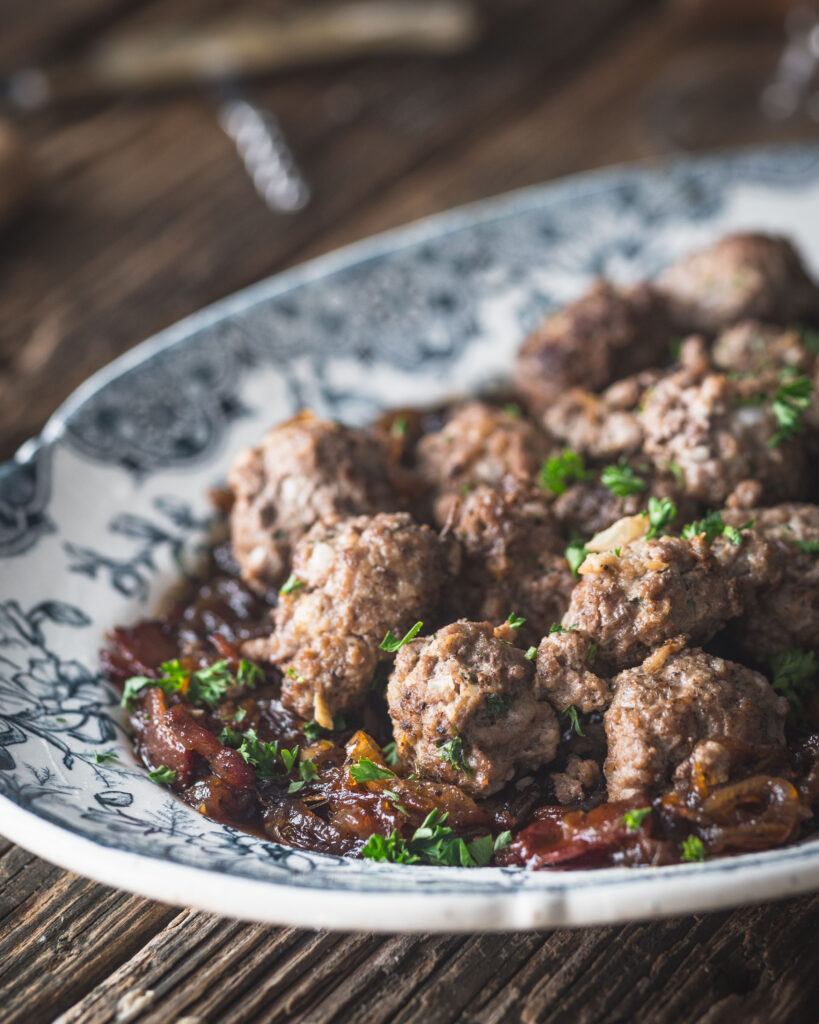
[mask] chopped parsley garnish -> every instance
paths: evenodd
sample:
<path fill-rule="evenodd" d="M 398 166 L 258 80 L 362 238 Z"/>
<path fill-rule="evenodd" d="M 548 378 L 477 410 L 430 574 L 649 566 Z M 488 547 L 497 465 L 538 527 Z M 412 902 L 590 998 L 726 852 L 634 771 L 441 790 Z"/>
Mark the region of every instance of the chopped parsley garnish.
<path fill-rule="evenodd" d="M 130 709 L 133 701 L 144 689 L 158 687 L 167 695 L 177 693 L 183 694 L 192 705 L 204 704 L 213 709 L 229 689 L 239 685 L 252 688 L 265 677 L 262 670 L 248 661 L 240 661 L 237 676 L 232 674 L 228 667 L 228 661 L 223 659 L 196 671 L 190 671 L 183 667 L 179 660 L 175 659 L 161 664 L 162 677 L 133 676 L 125 682 L 121 704 Z"/>
<path fill-rule="evenodd" d="M 648 484 L 636 473 L 634 469 L 622 460 L 619 464 L 611 465 L 604 468 L 601 475 L 601 483 L 606 487 L 616 496 L 624 497 L 643 492 Z"/>
<path fill-rule="evenodd" d="M 521 407 L 516 403 L 510 402 L 503 405 L 503 412 L 510 416 L 517 418 L 520 418 L 521 414 Z"/>
<path fill-rule="evenodd" d="M 701 839 L 694 835 L 690 835 L 680 844 L 681 854 L 681 861 L 686 862 L 701 862 L 705 860 L 705 849 Z"/>
<path fill-rule="evenodd" d="M 666 468 L 672 473 L 679 488 L 684 491 L 686 488 L 686 482 L 685 475 L 681 467 L 677 463 L 672 461 L 665 464 Z"/>
<path fill-rule="evenodd" d="M 304 760 L 299 763 L 298 770 L 300 778 L 296 781 L 290 783 L 287 792 L 290 794 L 300 791 L 305 785 L 313 781 L 318 776 L 318 771 L 314 763 L 309 760 Z"/>
<path fill-rule="evenodd" d="M 510 831 L 507 830 L 500 833 L 495 840 L 494 845 L 494 851 L 497 852 L 506 848 L 512 843 L 512 836 Z"/>
<path fill-rule="evenodd" d="M 576 623 L 570 625 L 566 627 L 559 623 L 551 623 L 549 630 L 549 635 L 560 634 L 567 634 L 572 632 L 576 627 Z"/>
<path fill-rule="evenodd" d="M 302 685 L 305 683 L 305 678 L 301 675 L 291 666 L 286 669 L 287 676 L 291 679 L 297 684 Z"/>
<path fill-rule="evenodd" d="M 526 620 L 518 615 L 514 612 L 511 612 L 506 622 L 516 631 L 520 629 L 524 624 Z"/>
<path fill-rule="evenodd" d="M 788 718 L 793 725 L 805 724 L 807 720 L 805 701 L 816 689 L 819 664 L 813 652 L 796 649 L 792 649 L 774 656 L 769 660 L 772 673 L 771 685 L 776 692 L 787 699 L 789 706 Z"/>
<path fill-rule="evenodd" d="M 425 819 L 409 840 L 402 839 L 395 829 L 388 838 L 374 833 L 361 851 L 364 858 L 380 862 L 469 867 L 485 866 L 490 860 L 495 848 L 501 849 L 505 846 L 496 847 L 490 835 L 467 843 L 454 835 L 453 831 L 446 823 L 448 816 L 445 812 L 439 819 L 439 812 L 435 808 Z M 502 833 L 497 842 L 508 833 Z"/>
<path fill-rule="evenodd" d="M 224 746 L 234 748 L 238 748 L 242 741 L 242 734 L 238 731 L 226 725 L 222 730 L 219 736 L 219 742 Z"/>
<path fill-rule="evenodd" d="M 598 643 L 592 642 L 589 647 L 588 654 L 588 662 L 593 663 L 596 659 L 599 651 L 599 647 Z"/>
<path fill-rule="evenodd" d="M 176 775 L 176 771 L 164 766 L 160 766 L 149 772 L 149 778 L 158 784 L 165 785 L 170 785 L 175 781 Z"/>
<path fill-rule="evenodd" d="M 291 751 L 286 748 L 283 748 L 280 753 L 281 758 L 287 772 L 292 771 L 294 765 L 297 761 L 299 749 L 297 744 Z"/>
<path fill-rule="evenodd" d="M 525 653 L 524 658 L 531 661 L 536 659 L 538 651 L 537 647 L 533 646 L 530 646 Z"/>
<path fill-rule="evenodd" d="M 406 417 L 401 416 L 392 421 L 390 428 L 390 434 L 396 438 L 402 438 L 407 434 L 408 426 L 408 422 Z"/>
<path fill-rule="evenodd" d="M 388 769 L 380 767 L 368 758 L 361 758 L 358 763 L 350 767 L 350 773 L 355 782 L 361 783 L 386 780 L 395 777 L 395 773 Z"/>
<path fill-rule="evenodd" d="M 567 546 L 564 553 L 570 568 L 575 577 L 579 576 L 579 570 L 589 553 L 590 553 L 581 539 L 580 543 L 574 542 Z"/>
<path fill-rule="evenodd" d="M 391 741 L 384 745 L 382 749 L 383 758 L 387 764 L 393 767 L 397 765 L 398 761 L 397 746 L 395 741 Z"/>
<path fill-rule="evenodd" d="M 463 739 L 459 734 L 447 741 L 439 741 L 436 745 L 439 749 L 439 755 L 442 761 L 450 763 L 455 771 L 460 771 L 469 775 L 473 774 L 472 769 L 465 760 Z"/>
<path fill-rule="evenodd" d="M 804 375 L 794 375 L 787 368 L 780 373 L 781 383 L 773 398 L 772 409 L 779 428 L 768 443 L 773 447 L 778 446 L 781 442 L 791 440 L 804 431 L 803 419 L 805 410 L 809 407 L 812 390 L 812 381 Z"/>
<path fill-rule="evenodd" d="M 113 751 L 105 752 L 97 752 L 95 749 L 94 754 L 95 763 L 102 764 L 112 761 L 119 760 L 119 754 Z"/>
<path fill-rule="evenodd" d="M 724 523 L 721 511 L 710 511 L 701 519 L 685 525 L 681 532 L 681 536 L 687 540 L 699 535 L 703 535 L 705 542 L 709 544 L 719 536 L 723 535 L 732 543 L 737 546 L 741 545 L 743 540 L 742 531 L 748 530 L 755 525 L 755 517 L 749 520 L 737 528 Z"/>
<path fill-rule="evenodd" d="M 245 718 L 247 714 L 247 708 L 239 708 L 233 716 L 234 723 L 241 723 Z"/>
<path fill-rule="evenodd" d="M 400 798 L 398 794 L 391 790 L 384 790 L 383 795 L 392 802 L 395 809 L 407 817 L 409 813 L 403 805 L 399 803 Z"/>
<path fill-rule="evenodd" d="M 673 520 L 677 514 L 676 504 L 669 498 L 658 499 L 653 496 L 649 498 L 647 512 L 650 528 L 646 536 L 646 540 L 659 535 Z"/>
<path fill-rule="evenodd" d="M 573 705 L 569 705 L 562 713 L 568 717 L 571 729 L 579 736 L 584 736 L 579 720 L 578 713 L 576 709 Z"/>
<path fill-rule="evenodd" d="M 651 807 L 645 807 L 628 811 L 622 816 L 622 821 L 628 830 L 633 831 L 638 831 L 646 817 L 651 813 Z"/>
<path fill-rule="evenodd" d="M 279 595 L 286 595 L 291 593 L 305 585 L 305 582 L 297 577 L 291 572 L 288 578 L 279 591 Z"/>
<path fill-rule="evenodd" d="M 392 632 L 388 630 L 384 638 L 379 646 L 380 650 L 390 653 L 394 653 L 411 641 L 417 636 L 423 626 L 423 622 L 419 621 L 407 632 L 403 638 L 399 640 Z"/>
<path fill-rule="evenodd" d="M 803 552 L 810 554 L 814 556 L 819 556 L 819 539 L 815 539 L 813 540 L 795 540 L 796 546 L 800 548 Z"/>
<path fill-rule="evenodd" d="M 257 777 L 262 780 L 272 780 L 282 777 L 278 766 L 279 758 L 278 744 L 276 741 L 269 743 L 259 740 L 254 729 L 249 729 L 245 734 L 237 751 L 253 769 Z"/>
<path fill-rule="evenodd" d="M 541 485 L 546 489 L 557 495 L 563 494 L 571 483 L 587 479 L 589 475 L 581 456 L 570 449 L 565 449 L 560 455 L 550 458 L 543 463 L 539 476 Z"/>
<path fill-rule="evenodd" d="M 496 722 L 499 718 L 505 715 L 514 705 L 514 700 L 509 696 L 490 692 L 485 695 L 485 706 L 487 715 L 492 723 Z"/>

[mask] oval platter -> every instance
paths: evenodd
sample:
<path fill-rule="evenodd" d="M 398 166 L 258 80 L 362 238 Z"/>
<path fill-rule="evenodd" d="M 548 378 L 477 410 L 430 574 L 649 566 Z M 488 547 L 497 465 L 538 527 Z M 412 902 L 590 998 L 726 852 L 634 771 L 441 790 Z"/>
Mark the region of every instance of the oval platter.
<path fill-rule="evenodd" d="M 819 147 L 801 146 L 690 159 L 656 167 L 615 168 L 536 187 L 439 216 L 359 244 L 260 283 L 196 314 L 136 348 L 84 384 L 0 473 L 0 832 L 34 853 L 91 878 L 164 901 L 276 924 L 385 931 L 486 931 L 603 923 L 694 912 L 791 895 L 819 887 L 819 841 L 702 864 L 573 872 L 406 867 L 355 861 L 297 851 L 204 819 L 150 780 L 132 756 L 116 694 L 99 674 L 97 653 L 106 628 L 149 615 L 169 586 L 196 563 L 211 517 L 206 490 L 223 480 L 234 452 L 303 406 L 351 423 L 362 423 L 387 406 L 434 401 L 503 380 L 521 338 L 547 311 L 577 296 L 596 274 L 624 281 L 647 275 L 687 250 L 734 228 L 758 228 L 792 236 L 815 271 L 819 266 Z M 96 763 L 98 750 L 118 751 L 119 760 Z"/>

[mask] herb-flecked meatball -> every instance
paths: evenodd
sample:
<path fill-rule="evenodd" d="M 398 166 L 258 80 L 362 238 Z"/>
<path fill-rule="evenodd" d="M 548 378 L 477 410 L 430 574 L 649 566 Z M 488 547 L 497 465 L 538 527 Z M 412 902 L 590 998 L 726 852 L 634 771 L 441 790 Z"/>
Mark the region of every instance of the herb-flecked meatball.
<path fill-rule="evenodd" d="M 594 668 L 598 652 L 597 647 L 587 635 L 572 627 L 556 630 L 545 635 L 538 646 L 536 669 L 536 685 L 538 690 L 547 693 L 554 707 L 561 713 L 571 706 L 583 713 L 604 710 L 611 702 L 612 692 L 608 681 L 595 673 Z"/>
<path fill-rule="evenodd" d="M 525 341 L 519 352 L 515 372 L 515 387 L 533 414 L 543 414 L 568 388 L 579 387 L 597 393 L 619 378 L 662 363 L 666 359 L 671 335 L 664 299 L 647 282 L 623 289 L 605 281 L 598 281 L 583 297 L 548 317 Z"/>
<path fill-rule="evenodd" d="M 687 255 L 660 274 L 655 282 L 668 302 L 673 321 L 681 330 L 714 333 L 739 320 L 754 319 L 786 324 L 802 321 L 815 322 L 819 313 L 819 292 L 806 271 L 800 256 L 791 243 L 782 237 L 755 233 L 738 233 L 725 236 L 712 245 Z"/>
<path fill-rule="evenodd" d="M 417 458 L 420 475 L 435 495 L 462 494 L 480 486 L 503 487 L 534 480 L 552 445 L 546 434 L 518 413 L 475 401 L 456 408 L 440 430 L 426 435 L 418 444 Z M 445 523 L 450 504 L 445 498 L 436 505 L 435 516 L 441 526 Z"/>
<path fill-rule="evenodd" d="M 553 759 L 560 738 L 556 715 L 545 695 L 537 692 L 533 686 L 534 666 L 514 644 L 515 632 L 507 625 L 496 628 L 490 623 L 460 621 L 439 629 L 435 635 L 412 641 L 399 651 L 386 693 L 401 765 L 427 778 L 455 784 L 474 796 L 486 796 L 499 790 L 519 771 L 531 771 Z"/>
<path fill-rule="evenodd" d="M 362 707 L 372 683 L 379 657 L 379 645 L 389 630 L 400 637 L 418 621 L 431 622 L 438 610 L 445 581 L 449 579 L 454 551 L 428 527 L 417 525 L 406 512 L 343 519 L 332 518 L 318 522 L 295 547 L 291 585 L 273 612 L 274 630 L 271 636 L 247 642 L 244 649 L 247 656 L 279 665 L 283 673 L 282 701 L 287 707 L 330 728 L 334 714 Z"/>
<path fill-rule="evenodd" d="M 537 642 L 553 623 L 559 621 L 566 610 L 575 581 L 563 553 L 566 546 L 552 513 L 550 498 L 540 489 L 524 485 L 508 491 L 496 488 L 480 487 L 462 497 L 454 494 L 446 528 L 461 544 L 464 555 L 461 572 L 454 593 L 455 613 L 466 613 L 479 620 L 502 622 L 513 612 L 525 620 L 518 635 L 523 642 Z"/>
<path fill-rule="evenodd" d="M 675 780 L 709 788 L 731 779 L 737 756 L 762 758 L 784 748 L 784 725 L 788 707 L 786 699 L 777 696 L 765 677 L 745 667 L 708 654 L 699 649 L 681 648 L 681 643 L 672 641 L 650 654 L 640 666 L 622 672 L 613 679 L 614 698 L 604 717 L 609 752 L 604 768 L 609 800 L 624 800 L 641 793 L 651 797 L 669 788 Z"/>
<path fill-rule="evenodd" d="M 332 515 L 370 514 L 394 509 L 397 502 L 390 483 L 387 449 L 383 441 L 371 433 L 316 418 L 313 414 L 304 412 L 267 432 L 260 446 L 242 451 L 237 457 L 229 473 L 229 483 L 235 498 L 231 516 L 232 547 L 244 581 L 263 594 L 279 584 L 288 575 L 293 544 L 319 519 Z"/>

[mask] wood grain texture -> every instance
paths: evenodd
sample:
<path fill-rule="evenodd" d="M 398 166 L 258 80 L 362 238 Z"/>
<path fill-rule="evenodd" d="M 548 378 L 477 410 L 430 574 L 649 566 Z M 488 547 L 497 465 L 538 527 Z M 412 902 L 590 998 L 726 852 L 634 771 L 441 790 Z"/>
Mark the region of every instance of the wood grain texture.
<path fill-rule="evenodd" d="M 446 62 L 400 58 L 302 72 L 253 86 L 249 94 L 277 113 L 315 194 L 315 202 L 298 217 L 277 216 L 263 208 L 216 123 L 213 99 L 197 92 L 142 104 L 129 100 L 44 112 L 20 124 L 41 178 L 39 204 L 0 237 L 0 459 L 39 428 L 56 405 L 88 374 L 150 333 L 259 277 L 379 230 L 473 199 L 608 162 L 666 154 L 694 135 L 673 104 L 679 86 L 724 78 L 753 91 L 779 55 L 776 34 L 703 40 L 688 35 L 665 5 L 637 0 L 575 0 L 571 5 L 543 0 L 482 0 L 493 26 L 490 39 L 474 53 Z M 123 1024 L 192 1024 L 305 1021 L 317 1024 L 484 1024 L 621 1022 L 816 1021 L 819 1002 L 819 895 L 768 906 L 638 925 L 531 934 L 414 936 L 330 934 L 262 927 L 169 907 L 87 882 L 0 840 L 0 1019 L 5 1024 Z M 240 6 L 233 0 L 49 0 L 33 6 L 0 1 L 0 69 L 70 53 L 100 28 L 178 21 Z M 715 102 L 701 145 L 773 141 L 807 134 L 802 121 L 770 125 Z"/>

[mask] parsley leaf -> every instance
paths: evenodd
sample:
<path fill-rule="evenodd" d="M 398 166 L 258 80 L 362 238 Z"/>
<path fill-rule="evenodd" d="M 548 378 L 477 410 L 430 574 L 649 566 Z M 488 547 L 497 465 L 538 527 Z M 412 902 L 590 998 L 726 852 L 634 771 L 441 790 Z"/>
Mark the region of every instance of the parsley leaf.
<path fill-rule="evenodd" d="M 311 782 L 318 776 L 318 771 L 314 763 L 309 760 L 304 760 L 299 763 L 298 771 L 300 777 L 299 781 L 290 782 L 287 792 L 290 794 L 300 791 L 306 784 Z"/>
<path fill-rule="evenodd" d="M 701 839 L 695 835 L 690 835 L 680 844 L 681 854 L 681 861 L 686 862 L 701 862 L 705 860 L 705 849 Z"/>
<path fill-rule="evenodd" d="M 569 705 L 562 713 L 568 717 L 571 729 L 579 736 L 584 736 L 579 720 L 578 713 L 576 709 L 573 705 Z"/>
<path fill-rule="evenodd" d="M 643 492 L 648 484 L 637 474 L 633 468 L 623 461 L 617 464 L 610 465 L 604 468 L 601 475 L 601 483 L 606 487 L 616 496 L 624 497 Z"/>
<path fill-rule="evenodd" d="M 804 552 L 819 558 L 819 539 L 815 539 L 813 540 L 799 540 L 795 541 L 796 545 Z"/>
<path fill-rule="evenodd" d="M 332 717 L 332 730 L 326 729 L 314 721 L 305 722 L 301 727 L 302 732 L 308 741 L 314 742 L 321 738 L 331 735 L 332 732 L 344 730 L 346 727 L 346 720 L 344 715 L 339 713 Z"/>
<path fill-rule="evenodd" d="M 815 691 L 819 674 L 819 664 L 813 652 L 796 649 L 792 649 L 783 653 L 773 656 L 770 660 L 772 675 L 771 683 L 774 691 L 787 699 L 789 706 L 788 718 L 793 726 L 805 723 L 807 719 L 805 701 Z"/>
<path fill-rule="evenodd" d="M 497 852 L 506 848 L 511 844 L 512 840 L 511 832 L 507 830 L 500 833 L 494 841 L 494 851 Z"/>
<path fill-rule="evenodd" d="M 304 586 L 305 582 L 297 577 L 291 572 L 288 578 L 279 590 L 279 595 L 287 595 Z"/>
<path fill-rule="evenodd" d="M 176 775 L 176 771 L 164 766 L 160 766 L 149 772 L 149 778 L 158 784 L 165 785 L 170 785 L 175 781 Z"/>
<path fill-rule="evenodd" d="M 394 653 L 411 641 L 417 636 L 423 626 L 423 622 L 419 621 L 407 632 L 403 638 L 399 640 L 392 632 L 388 630 L 384 638 L 379 646 L 380 650 L 390 653 Z"/>
<path fill-rule="evenodd" d="M 803 419 L 805 410 L 809 407 L 812 390 L 812 381 L 804 375 L 794 376 L 785 369 L 780 375 L 781 383 L 773 398 L 772 411 L 780 429 L 769 440 L 769 446 L 775 447 L 784 441 L 791 440 L 804 431 Z"/>
<path fill-rule="evenodd" d="M 583 458 L 577 453 L 567 448 L 560 455 L 550 458 L 543 463 L 539 476 L 541 485 L 546 489 L 557 495 L 565 493 L 570 483 L 587 479 L 589 474 L 585 466 Z"/>
<path fill-rule="evenodd" d="M 549 635 L 560 634 L 567 634 L 572 632 L 576 627 L 576 623 L 569 625 L 571 626 L 565 627 L 559 623 L 551 623 L 549 630 Z"/>
<path fill-rule="evenodd" d="M 94 754 L 95 764 L 103 764 L 110 761 L 119 760 L 119 753 L 112 751 L 99 753 L 95 749 Z"/>
<path fill-rule="evenodd" d="M 281 773 L 278 767 L 278 743 L 275 741 L 271 743 L 260 741 L 254 729 L 249 729 L 243 738 L 238 751 L 243 758 L 254 770 L 258 778 L 264 780 L 273 780 L 281 777 Z"/>
<path fill-rule="evenodd" d="M 566 548 L 564 553 L 570 568 L 575 577 L 579 577 L 579 570 L 589 553 L 582 540 L 579 543 L 573 542 Z"/>
<path fill-rule="evenodd" d="M 487 716 L 493 724 L 501 717 L 505 715 L 514 705 L 514 699 L 506 695 L 489 692 L 484 697 Z"/>
<path fill-rule="evenodd" d="M 526 620 L 519 616 L 515 612 L 511 612 L 506 622 L 516 631 L 520 629 L 524 624 Z"/>
<path fill-rule="evenodd" d="M 236 679 L 239 685 L 252 689 L 261 684 L 265 681 L 264 671 L 257 665 L 252 662 L 242 659 L 239 663 Z"/>
<path fill-rule="evenodd" d="M 705 542 L 710 544 L 714 539 L 723 533 L 725 527 L 721 511 L 709 511 L 702 519 L 686 524 L 681 531 L 681 538 L 690 539 L 703 533 Z"/>
<path fill-rule="evenodd" d="M 447 741 L 438 741 L 436 745 L 439 749 L 439 755 L 442 761 L 450 763 L 454 770 L 463 772 L 469 775 L 473 774 L 472 769 L 465 760 L 463 739 L 459 734 Z"/>
<path fill-rule="evenodd" d="M 388 769 L 378 766 L 370 758 L 361 758 L 357 764 L 350 767 L 350 773 L 352 777 L 356 782 L 361 783 L 390 779 L 395 777 L 395 773 Z"/>
<path fill-rule="evenodd" d="M 227 660 L 220 660 L 205 668 L 190 674 L 186 694 L 189 701 L 194 704 L 205 704 L 212 708 L 222 699 L 229 688 L 236 685 L 236 680 L 229 670 Z"/>
<path fill-rule="evenodd" d="M 530 646 L 527 650 L 524 655 L 525 659 L 530 661 L 535 660 L 537 656 L 538 650 L 536 646 Z"/>
<path fill-rule="evenodd" d="M 397 746 L 395 741 L 392 741 L 384 745 L 382 749 L 383 758 L 387 764 L 393 767 L 397 765 L 398 761 Z"/>
<path fill-rule="evenodd" d="M 653 496 L 649 498 L 647 515 L 649 519 L 650 529 L 646 535 L 646 539 L 652 538 L 665 531 L 665 527 L 676 517 L 677 511 L 675 503 L 669 498 L 658 499 Z"/>
<path fill-rule="evenodd" d="M 408 426 L 408 422 L 406 416 L 401 416 L 392 421 L 390 428 L 390 433 L 393 438 L 403 438 L 407 434 Z"/>
<path fill-rule="evenodd" d="M 265 676 L 260 668 L 247 661 L 240 661 L 237 678 L 230 672 L 227 660 L 223 659 L 196 671 L 188 671 L 177 658 L 161 665 L 162 676 L 156 679 L 143 676 L 135 676 L 127 680 L 123 688 L 122 706 L 130 708 L 134 699 L 146 688 L 159 687 L 165 694 L 182 693 L 191 704 L 204 704 L 213 709 L 230 688 L 239 685 L 252 688 Z"/>
<path fill-rule="evenodd" d="M 494 843 L 491 835 L 487 835 L 476 840 L 467 843 L 467 850 L 477 866 L 482 867 L 488 865 L 492 858 L 494 851 Z"/>
<path fill-rule="evenodd" d="M 235 749 L 241 744 L 242 738 L 242 734 L 238 731 L 226 725 L 222 730 L 219 736 L 219 742 L 224 746 L 230 747 Z"/>
<path fill-rule="evenodd" d="M 651 807 L 646 807 L 627 811 L 622 817 L 622 821 L 628 830 L 633 831 L 638 831 L 646 817 L 651 813 Z"/>

